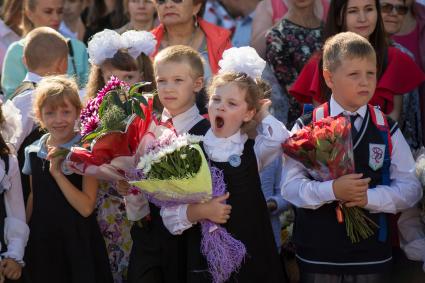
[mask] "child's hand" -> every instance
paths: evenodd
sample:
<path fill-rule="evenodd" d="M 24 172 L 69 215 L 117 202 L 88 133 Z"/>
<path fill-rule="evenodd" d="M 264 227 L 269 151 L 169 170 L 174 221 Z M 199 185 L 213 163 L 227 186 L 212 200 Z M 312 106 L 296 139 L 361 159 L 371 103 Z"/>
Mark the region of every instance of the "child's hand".
<path fill-rule="evenodd" d="M 269 111 L 269 109 L 272 103 L 270 99 L 261 99 L 260 101 L 261 107 L 254 117 L 254 120 L 258 123 L 256 124 L 260 124 L 263 119 L 268 115 L 270 114 Z"/>
<path fill-rule="evenodd" d="M 229 198 L 229 192 L 224 195 L 219 197 L 214 198 L 208 202 L 204 204 L 203 210 L 204 218 L 218 224 L 225 224 L 230 217 L 231 207 L 231 206 L 224 203 L 223 202 L 227 199 Z"/>
<path fill-rule="evenodd" d="M 64 159 L 64 157 L 59 154 L 60 149 L 56 147 L 50 147 L 49 145 L 48 149 L 48 153 L 47 158 L 50 162 L 49 172 L 50 172 L 52 176 L 55 176 L 62 173 L 61 165 Z"/>
<path fill-rule="evenodd" d="M 123 180 L 120 180 L 116 182 L 116 188 L 118 193 L 123 196 L 127 196 L 128 194 L 128 192 L 131 186 L 130 185 L 127 181 Z"/>
<path fill-rule="evenodd" d="M 338 178 L 333 181 L 333 190 L 335 197 L 339 200 L 349 202 L 364 202 L 364 198 L 367 198 L 366 194 L 368 189 L 371 178 L 361 178 L 364 174 L 348 174 Z"/>
<path fill-rule="evenodd" d="M 363 198 L 358 201 L 347 202 L 343 204 L 347 207 L 356 207 L 354 206 L 361 207 L 365 207 L 368 203 L 367 193 L 364 198 Z"/>
<path fill-rule="evenodd" d="M 5 277 L 12 280 L 16 280 L 20 278 L 22 269 L 21 265 L 19 264 L 14 260 L 9 258 L 5 258 L 0 262 L 0 266 L 1 272 Z"/>

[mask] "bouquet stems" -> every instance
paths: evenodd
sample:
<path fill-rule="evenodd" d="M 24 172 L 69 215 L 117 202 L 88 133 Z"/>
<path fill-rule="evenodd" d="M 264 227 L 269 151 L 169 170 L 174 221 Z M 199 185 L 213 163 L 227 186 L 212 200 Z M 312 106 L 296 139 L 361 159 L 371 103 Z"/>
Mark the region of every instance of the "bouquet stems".
<path fill-rule="evenodd" d="M 338 214 L 338 209 L 342 210 L 344 217 L 345 224 L 347 233 L 347 235 L 350 239 L 352 243 L 357 243 L 361 240 L 366 239 L 373 235 L 374 235 L 374 229 L 378 229 L 379 227 L 375 222 L 365 215 L 361 208 L 357 207 L 347 207 L 340 203 L 337 207 L 337 216 Z"/>

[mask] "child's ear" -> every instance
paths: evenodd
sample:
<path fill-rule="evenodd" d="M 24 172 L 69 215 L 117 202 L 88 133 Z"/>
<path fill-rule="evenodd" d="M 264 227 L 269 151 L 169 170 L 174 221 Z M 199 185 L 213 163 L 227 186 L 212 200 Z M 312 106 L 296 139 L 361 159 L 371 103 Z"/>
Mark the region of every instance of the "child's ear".
<path fill-rule="evenodd" d="M 26 58 L 23 56 L 22 58 L 22 62 L 27 69 L 28 69 L 27 62 Z"/>
<path fill-rule="evenodd" d="M 194 82 L 194 92 L 200 92 L 204 85 L 204 78 L 202 77 L 198 77 Z"/>
<path fill-rule="evenodd" d="M 323 69 L 323 75 L 325 82 L 328 87 L 328 88 L 333 89 L 333 85 L 334 86 L 332 73 L 327 69 Z"/>
<path fill-rule="evenodd" d="M 243 121 L 246 122 L 247 122 L 251 121 L 254 117 L 256 113 L 256 110 L 254 109 L 250 110 L 249 110 L 245 113 Z"/>
<path fill-rule="evenodd" d="M 61 58 L 57 65 L 57 70 L 56 70 L 58 74 L 66 74 L 67 72 L 68 62 L 68 58 L 66 57 L 62 58 Z"/>

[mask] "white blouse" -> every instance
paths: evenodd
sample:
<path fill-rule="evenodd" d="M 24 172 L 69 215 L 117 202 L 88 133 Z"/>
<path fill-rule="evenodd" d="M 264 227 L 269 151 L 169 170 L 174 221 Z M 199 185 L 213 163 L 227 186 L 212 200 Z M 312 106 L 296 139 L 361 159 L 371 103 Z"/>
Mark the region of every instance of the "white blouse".
<path fill-rule="evenodd" d="M 270 114 L 263 119 L 261 123 L 257 128 L 257 136 L 255 140 L 254 150 L 257 158 L 259 172 L 280 155 L 282 155 L 282 151 L 281 144 L 291 135 L 283 124 Z M 204 147 L 209 159 L 216 162 L 227 162 L 232 155 L 242 156 L 244 145 L 248 138 L 247 134 L 243 134 L 239 131 L 230 137 L 226 138 L 219 138 L 215 136 L 211 129 L 206 134 L 203 141 Z M 187 218 L 187 210 L 188 204 L 161 208 L 161 214 L 165 227 L 169 230 L 171 234 L 177 235 L 181 234 L 195 223 L 191 223 Z"/>
<path fill-rule="evenodd" d="M 25 249 L 29 235 L 29 228 L 26 222 L 25 209 L 18 162 L 17 158 L 13 155 L 9 155 L 9 171 L 6 175 L 4 161 L 0 158 L 0 192 L 4 192 L 4 197 L 6 212 L 4 231 L 5 242 L 7 246 L 7 251 L 0 256 L 5 258 L 12 258 L 22 265 L 24 265 L 23 258 Z"/>

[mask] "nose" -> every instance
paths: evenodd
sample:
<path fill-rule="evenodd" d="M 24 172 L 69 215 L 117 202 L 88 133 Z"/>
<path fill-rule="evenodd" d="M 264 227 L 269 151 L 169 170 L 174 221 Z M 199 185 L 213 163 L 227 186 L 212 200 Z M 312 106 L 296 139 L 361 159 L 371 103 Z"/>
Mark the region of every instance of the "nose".
<path fill-rule="evenodd" d="M 360 79 L 360 85 L 363 86 L 367 86 L 368 84 L 368 74 L 363 74 Z"/>
<path fill-rule="evenodd" d="M 358 19 L 360 22 L 365 22 L 367 18 L 366 15 L 365 11 L 360 11 Z"/>

